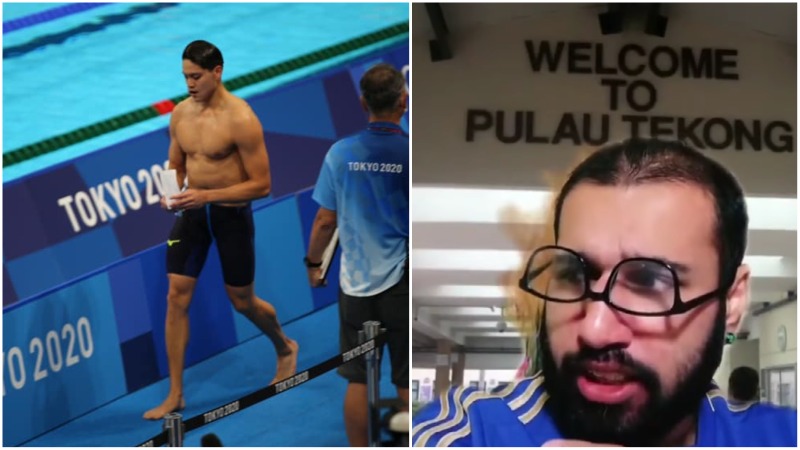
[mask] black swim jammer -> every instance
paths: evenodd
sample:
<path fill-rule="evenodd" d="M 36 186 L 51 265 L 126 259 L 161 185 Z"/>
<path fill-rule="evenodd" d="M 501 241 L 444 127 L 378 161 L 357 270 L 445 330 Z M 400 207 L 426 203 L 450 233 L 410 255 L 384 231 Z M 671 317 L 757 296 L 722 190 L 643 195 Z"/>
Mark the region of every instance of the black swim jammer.
<path fill-rule="evenodd" d="M 168 240 L 167 257 L 167 272 L 197 278 L 203 268 L 212 240 L 216 241 L 225 284 L 236 287 L 246 286 L 253 283 L 255 270 L 254 229 L 251 205 L 232 207 L 210 204 L 201 208 L 184 210 L 173 226 Z"/>

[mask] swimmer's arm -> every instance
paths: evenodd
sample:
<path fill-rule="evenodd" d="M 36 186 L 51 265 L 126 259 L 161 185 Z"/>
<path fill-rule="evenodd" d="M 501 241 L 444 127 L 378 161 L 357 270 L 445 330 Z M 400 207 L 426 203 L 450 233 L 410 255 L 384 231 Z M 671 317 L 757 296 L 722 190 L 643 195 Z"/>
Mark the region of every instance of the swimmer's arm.
<path fill-rule="evenodd" d="M 248 201 L 267 196 L 271 191 L 271 178 L 268 154 L 264 140 L 263 130 L 258 118 L 251 112 L 241 117 L 237 117 L 233 122 L 234 140 L 240 155 L 244 169 L 248 177 L 246 181 L 224 188 L 205 191 L 207 203 L 220 202 L 231 202 Z"/>
<path fill-rule="evenodd" d="M 314 263 L 321 262 L 323 254 L 331 240 L 336 227 L 337 219 L 337 215 L 336 211 L 330 210 L 320 206 L 312 227 L 307 257 L 309 261 Z"/>
<path fill-rule="evenodd" d="M 183 186 L 186 175 L 186 155 L 181 149 L 177 139 L 175 130 L 177 121 L 178 108 L 176 108 L 171 115 L 170 120 L 169 128 L 170 142 L 168 154 L 169 164 L 169 169 L 175 169 L 179 187 Z"/>
<path fill-rule="evenodd" d="M 169 131 L 170 141 L 168 152 L 168 169 L 176 170 L 176 180 L 180 188 L 183 186 L 186 178 L 186 155 L 181 149 L 177 139 L 175 130 L 180 109 L 180 104 L 173 111 L 170 117 Z M 163 209 L 171 209 L 175 204 L 169 205 L 166 197 L 161 197 L 160 204 Z M 174 200 L 175 196 L 171 196 L 170 201 Z"/>

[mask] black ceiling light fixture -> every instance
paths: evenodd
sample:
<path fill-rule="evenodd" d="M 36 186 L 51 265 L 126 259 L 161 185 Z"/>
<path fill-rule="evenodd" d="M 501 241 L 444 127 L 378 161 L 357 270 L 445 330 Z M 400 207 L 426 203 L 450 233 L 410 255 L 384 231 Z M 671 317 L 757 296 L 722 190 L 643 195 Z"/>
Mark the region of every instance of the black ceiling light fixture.
<path fill-rule="evenodd" d="M 440 3 L 426 3 L 425 8 L 433 29 L 436 38 L 429 41 L 429 48 L 432 62 L 434 62 L 451 59 L 453 56 L 448 40 L 449 32 L 443 11 Z"/>
<path fill-rule="evenodd" d="M 599 23 L 601 34 L 606 35 L 610 35 L 622 33 L 623 31 L 638 28 L 638 24 L 642 24 L 642 30 L 645 34 L 653 36 L 665 37 L 668 21 L 667 17 L 663 13 L 663 4 L 659 3 L 609 3 L 606 12 L 598 14 Z"/>
<path fill-rule="evenodd" d="M 658 3 L 647 4 L 647 14 L 646 16 L 644 32 L 649 35 L 661 37 L 665 37 L 668 21 L 667 17 L 661 14 L 661 10 L 662 4 Z"/>
<path fill-rule="evenodd" d="M 613 3 L 608 5 L 607 12 L 598 14 L 598 16 L 601 33 L 602 35 L 618 34 L 622 32 L 623 28 L 623 16 L 624 18 L 623 10 L 624 4 Z"/>

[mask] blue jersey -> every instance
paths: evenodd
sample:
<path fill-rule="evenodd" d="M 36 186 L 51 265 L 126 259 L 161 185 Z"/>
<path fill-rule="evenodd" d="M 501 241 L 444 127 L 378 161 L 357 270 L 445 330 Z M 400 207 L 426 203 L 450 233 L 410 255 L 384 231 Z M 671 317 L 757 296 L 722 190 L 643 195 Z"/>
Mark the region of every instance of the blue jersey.
<path fill-rule="evenodd" d="M 414 415 L 413 420 L 412 439 L 414 446 L 427 446 L 532 447 L 541 446 L 549 440 L 563 438 L 548 413 L 547 407 L 548 395 L 545 391 L 542 376 L 520 379 L 493 395 L 473 388 L 460 387 L 453 389 Z M 741 446 L 759 447 L 768 446 L 797 447 L 797 410 L 758 403 L 741 405 L 730 404 L 718 388 L 712 384 L 700 406 L 696 447 Z"/>
<path fill-rule="evenodd" d="M 333 145 L 326 155 L 312 198 L 323 207 L 337 212 L 337 222 L 341 252 L 340 287 L 347 295 L 363 297 L 378 294 L 397 284 L 404 274 L 404 266 L 408 251 L 409 221 L 409 139 L 398 125 L 386 122 L 372 122 L 364 132 L 339 141 Z"/>

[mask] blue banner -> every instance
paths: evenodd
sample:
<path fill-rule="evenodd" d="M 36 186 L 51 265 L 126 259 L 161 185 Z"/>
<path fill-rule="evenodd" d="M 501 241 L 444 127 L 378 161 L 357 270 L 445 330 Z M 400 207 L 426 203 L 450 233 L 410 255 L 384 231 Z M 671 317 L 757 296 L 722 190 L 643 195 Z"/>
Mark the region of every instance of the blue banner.
<path fill-rule="evenodd" d="M 49 295 L 27 305 L 3 314 L 3 380 L 4 384 L 3 415 L 3 446 L 14 446 L 126 393 L 125 381 L 109 281 L 107 274 L 99 274 L 58 292 Z"/>
<path fill-rule="evenodd" d="M 16 411 L 4 416 L 4 436 L 5 445 L 17 445 L 104 403 L 166 378 L 168 373 L 164 331 L 167 305 L 166 246 L 160 245 L 117 263 L 94 275 L 80 279 L 54 292 L 8 308 L 4 315 L 4 411 Z M 256 258 L 255 291 L 257 296 L 271 303 L 283 324 L 335 302 L 338 295 L 338 259 L 332 265 L 332 274 L 325 288 L 310 289 L 302 260 L 318 206 L 310 197 L 311 189 L 262 206 L 254 211 Z M 233 308 L 224 287 L 218 253 L 212 244 L 205 266 L 198 280 L 189 313 L 192 329 L 204 331 L 191 333 L 184 362 L 188 367 L 252 338 L 267 339 L 255 326 Z"/>

